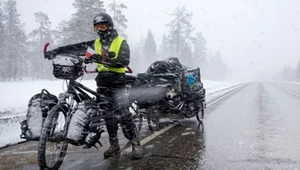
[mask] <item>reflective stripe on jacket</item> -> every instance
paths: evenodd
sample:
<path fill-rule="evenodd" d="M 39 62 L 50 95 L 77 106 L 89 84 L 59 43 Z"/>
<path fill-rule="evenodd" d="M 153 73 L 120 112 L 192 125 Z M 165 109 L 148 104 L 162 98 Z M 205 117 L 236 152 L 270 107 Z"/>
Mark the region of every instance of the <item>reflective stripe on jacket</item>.
<path fill-rule="evenodd" d="M 112 42 L 109 48 L 109 52 L 115 52 L 116 56 L 113 58 L 111 59 L 116 59 L 118 57 L 121 45 L 124 39 L 120 37 L 116 37 Z M 101 48 L 102 50 L 102 44 L 100 40 L 100 38 L 99 38 L 95 40 L 94 44 L 94 48 L 96 53 L 102 55 Z M 115 68 L 117 67 L 110 67 L 108 68 L 110 72 L 123 73 L 125 73 L 126 69 L 125 67 Z M 104 65 L 102 64 L 96 63 L 97 67 L 101 67 Z"/>

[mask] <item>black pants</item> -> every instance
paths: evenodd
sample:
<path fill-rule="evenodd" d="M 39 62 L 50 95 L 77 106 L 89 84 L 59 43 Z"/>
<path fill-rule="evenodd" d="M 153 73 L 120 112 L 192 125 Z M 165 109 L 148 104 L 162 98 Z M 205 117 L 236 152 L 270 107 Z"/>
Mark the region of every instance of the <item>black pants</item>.
<path fill-rule="evenodd" d="M 125 79 L 125 74 L 107 72 L 103 72 L 98 74 L 96 78 L 97 88 L 98 86 L 97 92 L 102 95 L 110 99 L 108 104 L 105 104 L 105 110 L 107 110 L 107 118 L 105 119 L 106 123 L 107 130 L 110 138 L 117 138 L 118 124 L 119 122 L 121 126 L 123 133 L 126 138 L 130 140 L 138 138 L 136 131 L 136 127 L 134 122 L 132 118 L 132 114 L 129 112 L 129 108 L 128 95 L 126 94 Z"/>

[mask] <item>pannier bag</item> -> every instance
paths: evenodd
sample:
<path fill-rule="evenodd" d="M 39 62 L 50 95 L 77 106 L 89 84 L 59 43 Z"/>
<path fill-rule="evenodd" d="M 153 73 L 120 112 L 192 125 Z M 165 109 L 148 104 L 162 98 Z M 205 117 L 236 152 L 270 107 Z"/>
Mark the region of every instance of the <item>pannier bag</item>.
<path fill-rule="evenodd" d="M 97 116 L 98 112 L 96 103 L 93 102 L 95 101 L 89 101 L 88 100 L 78 103 L 72 114 L 72 117 L 69 125 L 69 129 L 67 135 L 68 140 L 71 144 L 79 146 L 84 144 L 88 135 L 92 130 L 90 126 L 92 122 L 94 116 Z"/>
<path fill-rule="evenodd" d="M 47 113 L 57 104 L 58 100 L 58 98 L 54 95 L 49 93 L 46 89 L 42 89 L 41 93 L 39 93 L 30 98 L 26 115 L 26 120 L 22 121 L 21 124 L 21 133 L 20 137 L 23 139 L 30 140 L 39 140 L 39 138 L 45 118 L 47 117 Z"/>
<path fill-rule="evenodd" d="M 149 74 L 155 74 L 164 73 L 162 74 L 169 73 L 180 73 L 184 67 L 179 61 L 178 58 L 172 57 L 170 57 L 165 60 L 157 61 L 151 64 L 149 68 L 147 69 L 146 73 Z"/>
<path fill-rule="evenodd" d="M 191 69 L 187 70 L 184 72 L 184 76 L 182 84 L 183 85 L 182 90 L 183 88 L 185 93 L 190 95 L 190 99 L 193 100 L 201 99 L 204 100 L 205 98 L 205 90 L 203 86 L 203 84 L 201 80 L 200 68 L 195 68 L 197 69 Z"/>

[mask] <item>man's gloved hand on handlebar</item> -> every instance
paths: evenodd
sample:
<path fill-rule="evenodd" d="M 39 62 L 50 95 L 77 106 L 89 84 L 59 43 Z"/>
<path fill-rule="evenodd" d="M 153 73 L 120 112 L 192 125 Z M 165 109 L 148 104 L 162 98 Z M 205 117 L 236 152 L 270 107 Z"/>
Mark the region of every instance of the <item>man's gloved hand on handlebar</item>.
<path fill-rule="evenodd" d="M 109 67 L 110 65 L 111 59 L 109 55 L 108 55 L 103 59 L 101 55 L 97 54 L 93 54 L 90 58 L 89 56 L 89 59 L 85 59 L 88 60 L 90 62 L 94 62 L 103 64 L 104 66 Z M 108 53 L 111 54 L 113 53 Z M 113 54 L 115 54 L 114 52 Z"/>

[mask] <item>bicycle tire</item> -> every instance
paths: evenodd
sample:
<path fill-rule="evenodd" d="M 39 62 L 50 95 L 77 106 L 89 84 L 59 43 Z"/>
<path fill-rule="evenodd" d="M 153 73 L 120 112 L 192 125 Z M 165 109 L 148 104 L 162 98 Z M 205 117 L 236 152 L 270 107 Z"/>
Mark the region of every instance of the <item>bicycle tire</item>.
<path fill-rule="evenodd" d="M 136 101 L 133 103 L 137 106 L 134 108 L 133 109 L 135 113 L 134 116 L 134 121 L 137 129 L 137 133 L 139 137 L 142 127 L 143 123 L 144 113 L 142 113 L 139 109 L 138 103 Z"/>
<path fill-rule="evenodd" d="M 204 104 L 205 103 L 201 102 L 201 107 L 199 111 L 196 116 L 197 119 L 199 123 L 202 123 L 204 118 Z"/>
<path fill-rule="evenodd" d="M 149 129 L 153 132 L 158 130 L 160 126 L 159 113 L 158 109 L 154 106 L 153 106 L 149 108 L 148 111 L 147 120 Z"/>
<path fill-rule="evenodd" d="M 132 106 L 129 107 L 133 110 L 131 111 L 132 115 L 132 118 L 134 123 L 136 127 L 136 133 L 138 137 L 140 137 L 140 133 L 142 128 L 143 122 L 143 117 L 144 119 L 143 113 L 139 112 L 139 111 L 138 107 L 137 102 L 133 102 Z M 131 136 L 125 135 L 128 133 L 123 133 L 126 139 L 131 140 Z M 133 104 L 137 105 L 134 108 Z M 133 112 L 135 113 L 132 113 Z"/>
<path fill-rule="evenodd" d="M 58 120 L 59 112 L 63 112 L 63 114 L 66 121 L 66 113 L 67 111 L 63 109 L 64 105 L 59 105 L 59 104 L 55 106 L 49 111 L 49 112 L 47 117 L 45 121 L 41 132 L 40 139 L 38 145 L 38 162 L 40 169 L 44 170 L 58 170 L 61 165 L 66 154 L 66 153 L 68 146 L 68 142 L 66 136 L 67 135 L 66 128 L 64 128 L 68 126 L 64 126 L 63 131 L 59 134 L 63 134 L 62 138 L 58 138 L 57 141 L 51 142 L 53 141 L 48 140 L 50 134 L 55 134 L 54 132 L 56 127 L 55 120 Z M 46 148 L 47 144 L 52 142 L 53 143 L 63 142 L 59 150 L 59 152 L 57 159 L 55 159 L 53 164 L 51 166 L 47 159 L 47 154 Z"/>
<path fill-rule="evenodd" d="M 142 128 L 143 122 L 143 114 L 141 113 L 137 113 L 137 115 L 134 120 L 135 122 L 136 127 L 137 129 L 137 133 L 139 137 Z"/>

